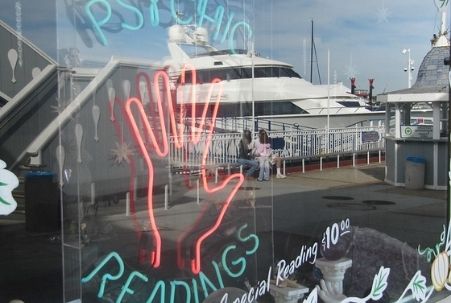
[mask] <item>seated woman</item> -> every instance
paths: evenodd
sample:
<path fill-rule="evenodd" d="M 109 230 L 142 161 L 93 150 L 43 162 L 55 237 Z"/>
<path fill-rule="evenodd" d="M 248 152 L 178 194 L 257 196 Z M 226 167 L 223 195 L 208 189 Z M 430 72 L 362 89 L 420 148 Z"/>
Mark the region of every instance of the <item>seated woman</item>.
<path fill-rule="evenodd" d="M 254 154 L 254 146 L 252 143 L 252 136 L 250 130 L 244 130 L 242 138 L 239 144 L 239 158 L 236 160 L 239 164 L 248 169 L 245 174 L 247 176 L 252 176 L 259 167 L 259 162 L 253 158 Z"/>
<path fill-rule="evenodd" d="M 260 169 L 259 174 L 258 181 L 269 181 L 270 158 L 272 153 L 272 149 L 271 149 L 268 136 L 265 130 L 260 129 L 259 134 L 259 138 L 255 145 L 256 146 L 256 150 L 255 154 L 259 162 Z"/>
<path fill-rule="evenodd" d="M 269 171 L 270 165 L 276 164 L 277 173 L 275 178 L 286 178 L 286 176 L 281 173 L 281 165 L 282 159 L 278 155 L 274 155 L 271 147 L 269 142 L 270 142 L 268 135 L 264 129 L 260 129 L 259 134 L 259 139 L 256 144 L 256 154 L 258 161 L 259 159 L 260 171 L 258 181 L 269 180 Z"/>

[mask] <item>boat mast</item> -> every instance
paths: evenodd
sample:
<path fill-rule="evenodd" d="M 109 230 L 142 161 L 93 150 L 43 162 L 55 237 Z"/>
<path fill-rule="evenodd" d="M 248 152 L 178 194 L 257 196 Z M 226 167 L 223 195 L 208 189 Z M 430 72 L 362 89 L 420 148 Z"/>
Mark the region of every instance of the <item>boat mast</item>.
<path fill-rule="evenodd" d="M 317 71 L 319 80 L 319 83 L 322 84 L 321 77 L 319 69 L 318 59 L 317 55 L 316 46 L 314 40 L 313 21 L 312 19 L 311 24 L 311 52 L 310 77 L 310 81 L 313 85 L 313 58 L 315 55 Z"/>
<path fill-rule="evenodd" d="M 313 20 L 311 20 L 311 48 L 310 53 L 311 57 L 310 68 L 310 82 L 313 83 L 313 77 L 312 79 L 313 71 L 313 47 L 314 43 L 313 34 Z"/>

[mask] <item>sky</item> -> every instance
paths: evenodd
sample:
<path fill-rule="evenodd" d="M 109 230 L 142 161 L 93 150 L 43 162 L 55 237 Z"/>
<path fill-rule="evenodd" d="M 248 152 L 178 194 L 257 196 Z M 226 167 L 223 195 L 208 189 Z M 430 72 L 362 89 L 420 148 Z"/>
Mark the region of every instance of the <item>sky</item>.
<path fill-rule="evenodd" d="M 322 83 L 327 83 L 327 53 L 330 52 L 330 82 L 339 81 L 350 87 L 349 77 L 355 76 L 359 88 L 368 88 L 368 79 L 374 78 L 375 92 L 391 91 L 404 88 L 408 85 L 407 74 L 403 69 L 407 67 L 408 55 L 401 54 L 404 48 L 410 49 L 411 58 L 414 62 L 413 82 L 423 58 L 430 49 L 430 40 L 433 34 L 437 32 L 440 25 L 441 14 L 432 0 L 398 0 L 394 1 L 378 0 L 341 0 L 337 1 L 319 0 L 311 1 L 286 0 L 282 1 L 261 1 L 268 3 L 268 11 L 272 12 L 268 17 L 262 8 L 257 10 L 256 23 L 262 25 L 256 35 L 256 45 L 263 52 L 294 65 L 296 69 L 308 79 L 310 79 L 310 51 L 311 21 L 314 21 L 314 37 L 318 58 Z M 315 74 L 316 70 L 314 65 L 314 81 L 318 80 Z"/>
<path fill-rule="evenodd" d="M 232 25 L 240 21 L 248 23 L 252 30 L 252 36 L 239 28 L 237 36 L 237 48 L 249 45 L 253 42 L 256 51 L 263 56 L 292 64 L 297 72 L 310 80 L 310 45 L 312 20 L 314 24 L 314 38 L 317 54 L 314 64 L 313 83 L 319 83 L 317 64 L 323 84 L 341 82 L 350 87 L 349 77 L 356 76 L 358 88 L 368 89 L 368 79 L 374 78 L 375 93 L 407 88 L 407 74 L 403 69 L 407 66 L 408 56 L 402 53 L 402 49 L 410 49 L 411 58 L 414 62 L 413 83 L 423 58 L 430 49 L 430 38 L 439 31 L 441 15 L 438 8 L 449 0 L 276 0 L 275 0 L 205 0 L 207 16 L 214 16 L 215 9 L 219 6 L 226 7 L 225 20 L 232 19 Z M 22 5 L 21 19 L 23 34 L 51 56 L 62 61 L 60 49 L 77 48 L 82 64 L 88 65 L 94 62 L 106 62 L 112 56 L 141 58 L 155 60 L 160 60 L 168 55 L 167 46 L 167 27 L 176 22 L 170 13 L 170 0 L 158 0 L 159 24 L 153 24 L 150 15 L 149 0 L 129 0 L 123 1 L 139 9 L 143 15 L 143 24 L 140 29 L 132 30 L 124 28 L 121 23 L 133 26 L 139 21 L 133 11 L 117 4 L 118 0 L 105 0 L 112 9 L 112 17 L 105 23 L 103 31 L 109 46 L 103 45 L 95 33 L 84 8 L 88 0 L 18 0 L 14 1 L 0 1 L 0 18 L 10 24 L 13 28 L 17 27 L 15 3 Z M 191 17 L 198 21 L 199 16 L 195 11 L 196 0 L 173 0 L 182 20 Z M 92 6 L 94 17 L 100 20 L 107 15 L 101 4 Z M 227 43 L 219 43 L 212 38 L 213 24 L 207 20 L 203 24 L 210 28 L 211 42 L 217 48 L 227 48 Z M 330 60 L 328 77 L 328 52 Z M 242 33 L 248 34 L 243 38 Z M 447 9 L 449 16 L 449 3 Z"/>

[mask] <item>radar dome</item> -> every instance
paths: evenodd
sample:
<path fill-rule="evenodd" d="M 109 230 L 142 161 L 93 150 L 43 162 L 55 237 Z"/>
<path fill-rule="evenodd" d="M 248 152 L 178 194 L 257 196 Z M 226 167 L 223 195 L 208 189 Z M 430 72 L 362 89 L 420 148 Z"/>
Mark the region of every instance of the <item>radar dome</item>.
<path fill-rule="evenodd" d="M 183 26 L 179 25 L 172 25 L 168 30 L 169 37 L 169 41 L 174 42 L 184 42 L 185 40 L 185 29 Z"/>
<path fill-rule="evenodd" d="M 206 29 L 202 27 L 199 27 L 195 29 L 194 33 L 195 39 L 197 43 L 208 44 L 208 33 L 207 29 Z"/>

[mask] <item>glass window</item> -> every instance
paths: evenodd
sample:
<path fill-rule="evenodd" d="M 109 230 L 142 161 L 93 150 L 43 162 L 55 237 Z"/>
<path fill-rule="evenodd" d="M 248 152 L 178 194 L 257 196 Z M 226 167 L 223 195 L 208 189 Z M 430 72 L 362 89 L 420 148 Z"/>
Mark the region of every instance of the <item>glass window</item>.
<path fill-rule="evenodd" d="M 191 0 L 153 1 L 92 0 L 88 1 L 13 1 L 0 2 L 0 240 L 0 302 L 74 303 L 89 302 L 207 303 L 212 302 L 447 302 L 450 298 L 451 229 L 449 225 L 448 66 L 442 64 L 450 52 L 446 23 L 449 1 L 292 1 Z M 364 108 L 362 101 L 372 105 L 377 95 L 385 107 Z"/>

